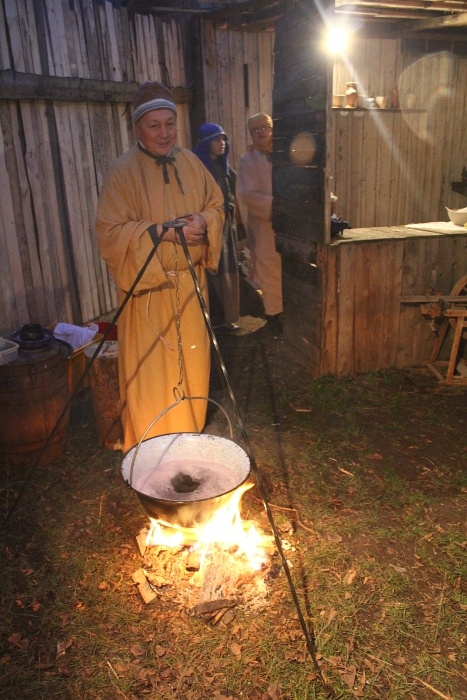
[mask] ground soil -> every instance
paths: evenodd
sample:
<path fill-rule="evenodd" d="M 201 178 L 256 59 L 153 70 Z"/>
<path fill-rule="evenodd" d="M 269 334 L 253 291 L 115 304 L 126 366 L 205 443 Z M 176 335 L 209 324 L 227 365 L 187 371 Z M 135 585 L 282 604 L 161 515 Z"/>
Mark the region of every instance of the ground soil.
<path fill-rule="evenodd" d="M 460 621 L 465 612 L 466 480 L 466 390 L 443 387 L 422 367 L 350 377 L 313 379 L 296 360 L 285 337 L 274 338 L 267 328 L 258 293 L 243 284 L 241 331 L 217 336 L 221 359 L 214 350 L 211 394 L 233 421 L 236 439 L 251 450 L 257 485 L 242 498 L 243 514 L 271 535 L 270 523 L 264 511 L 265 498 L 282 541 L 302 611 L 312 632 L 313 659 L 277 551 L 264 572 L 268 603 L 236 608 L 217 623 L 191 616 L 169 588 L 159 588 L 156 602 L 145 606 L 131 577 L 143 562 L 135 537 L 148 523 L 147 513 L 120 477 L 121 453 L 101 446 L 88 388 L 73 400 L 69 440 L 62 459 L 31 474 L 2 471 L 2 513 L 16 507 L 2 530 L 2 626 L 0 655 L 1 699 L 126 700 L 316 700 L 330 697 L 399 700 L 462 699 L 466 694 L 465 632 Z M 222 410 L 210 408 L 206 433 L 225 434 L 226 424 Z"/>

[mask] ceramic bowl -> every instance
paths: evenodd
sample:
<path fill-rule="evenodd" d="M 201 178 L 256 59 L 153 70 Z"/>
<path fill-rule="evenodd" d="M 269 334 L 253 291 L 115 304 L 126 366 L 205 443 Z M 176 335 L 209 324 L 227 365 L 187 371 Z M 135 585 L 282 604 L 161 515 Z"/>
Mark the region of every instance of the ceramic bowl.
<path fill-rule="evenodd" d="M 467 222 L 467 207 L 460 209 L 450 209 L 446 207 L 449 217 L 452 223 L 458 226 L 464 226 Z"/>
<path fill-rule="evenodd" d="M 332 106 L 340 108 L 340 107 L 344 107 L 345 101 L 345 95 L 343 94 L 334 94 L 332 98 Z"/>
<path fill-rule="evenodd" d="M 386 96 L 377 96 L 375 97 L 376 103 L 380 109 L 384 109 L 387 107 L 388 99 Z"/>

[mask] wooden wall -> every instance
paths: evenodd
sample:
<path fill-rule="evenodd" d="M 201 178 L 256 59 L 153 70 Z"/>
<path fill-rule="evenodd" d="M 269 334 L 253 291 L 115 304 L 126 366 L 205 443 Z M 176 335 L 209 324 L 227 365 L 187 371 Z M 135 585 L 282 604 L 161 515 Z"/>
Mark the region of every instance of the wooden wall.
<path fill-rule="evenodd" d="M 195 14 L 180 12 L 129 16 L 126 9 L 106 0 L 0 0 L 0 246 L 3 252 L 0 261 L 0 335 L 5 336 L 30 321 L 50 325 L 59 321 L 81 324 L 114 310 L 118 304 L 114 285 L 98 252 L 93 229 L 99 187 L 111 163 L 134 142 L 129 103 L 138 82 L 159 79 L 176 89 L 180 145 L 191 148 L 193 115 L 199 102 L 189 102 L 195 77 L 194 43 L 203 34 Z M 221 123 L 232 138 L 234 165 L 247 145 L 245 116 L 258 110 L 271 110 L 272 34 L 218 32 L 207 22 L 203 44 L 205 55 L 203 66 L 208 118 Z M 244 100 L 243 65 L 248 64 L 248 106 Z"/>
<path fill-rule="evenodd" d="M 467 164 L 467 58 L 445 52 L 426 55 L 403 53 L 400 39 L 358 39 L 353 40 L 347 52 L 348 59 L 335 60 L 333 76 L 333 94 L 344 94 L 346 81 L 356 80 L 360 94 L 366 96 L 389 96 L 393 86 L 398 85 L 401 110 L 330 110 L 328 146 L 328 185 L 339 197 L 337 205 L 338 212 L 355 227 L 390 226 L 433 221 L 448 221 L 445 206 L 453 208 L 465 206 L 465 198 L 451 190 L 451 181 L 460 181 L 462 169 Z M 407 94 L 413 92 L 414 109 L 407 109 Z"/>
<path fill-rule="evenodd" d="M 129 17 L 125 8 L 115 8 L 109 0 L 0 0 L 0 247 L 0 334 L 5 336 L 28 321 L 49 325 L 59 321 L 82 324 L 116 308 L 115 288 L 98 253 L 93 228 L 99 186 L 111 162 L 134 142 L 128 102 L 137 82 L 159 78 L 180 89 L 179 107 L 180 145 L 192 146 L 191 126 L 197 105 L 186 96 L 196 76 L 192 50 L 198 31 L 207 120 L 221 123 L 231 138 L 233 167 L 249 142 L 245 118 L 258 111 L 272 112 L 273 33 L 219 31 L 209 22 L 181 12 Z M 323 64 L 324 77 L 313 73 L 297 80 L 310 94 L 295 99 L 286 75 L 277 70 L 275 81 L 282 113 L 276 118 L 277 160 L 274 167 L 290 196 L 290 225 L 282 243 L 290 248 L 284 256 L 284 294 L 288 329 L 300 329 L 300 352 L 313 358 L 313 369 L 332 371 L 332 362 L 321 358 L 329 356 L 327 330 L 334 322 L 331 316 L 322 317 L 323 304 L 345 304 L 343 283 L 329 282 L 334 273 L 340 281 L 354 273 L 343 251 L 338 276 L 331 249 L 327 258 L 319 247 L 328 234 L 328 193 L 332 189 L 339 195 L 338 208 L 354 227 L 444 218 L 444 203 L 461 207 L 466 201 L 450 191 L 450 181 L 459 179 L 466 152 L 466 60 L 445 55 L 430 58 L 431 63 L 417 63 L 414 57 L 401 56 L 398 39 L 358 45 L 355 60 L 358 70 Z M 420 96 L 430 95 L 429 109 L 410 114 L 410 129 L 402 112 L 364 113 L 331 110 L 331 93 L 342 92 L 346 79 L 356 79 L 369 94 L 389 90 L 400 69 L 410 85 L 425 86 Z M 293 138 L 303 125 L 300 101 L 310 116 L 308 131 L 317 135 L 315 161 L 302 168 L 284 161 Z M 429 246 L 420 246 L 416 254 L 427 257 L 423 274 L 429 277 L 443 256 L 431 257 Z M 287 64 L 287 45 L 291 57 L 299 57 L 304 46 L 279 40 L 277 46 Z M 25 78 L 28 88 L 4 88 L 11 77 Z M 293 217 L 308 202 L 310 217 L 298 224 Z M 306 40 L 300 18 L 301 39 Z M 307 187 L 314 195 L 307 201 Z"/>
<path fill-rule="evenodd" d="M 274 189 L 275 227 L 281 249 L 309 261 L 314 242 L 329 242 L 329 214 L 328 201 L 331 190 L 338 196 L 337 212 L 354 227 L 390 226 L 432 221 L 447 220 L 446 205 L 453 208 L 465 206 L 465 198 L 451 190 L 451 182 L 460 180 L 467 158 L 467 57 L 445 52 L 424 55 L 406 52 L 401 37 L 379 39 L 356 37 L 350 42 L 345 56 L 336 59 L 326 56 L 321 37 L 325 29 L 316 2 L 305 0 L 294 5 L 276 24 L 273 114 L 275 122 Z M 294 138 L 305 131 L 313 138 L 316 149 L 312 161 L 298 166 L 293 163 L 291 146 Z M 332 94 L 345 94 L 346 81 L 358 82 L 359 109 L 332 109 Z M 401 109 L 364 109 L 367 97 L 379 95 L 389 97 L 394 85 L 398 88 Z M 407 95 L 412 92 L 414 107 L 407 109 Z"/>
<path fill-rule="evenodd" d="M 419 365 L 428 359 L 435 340 L 429 321 L 422 316 L 418 305 L 402 305 L 399 297 L 427 294 L 430 290 L 448 294 L 465 273 L 467 250 L 467 233 L 449 234 L 431 234 L 401 227 L 372 229 L 354 229 L 346 234 L 346 238 L 327 245 L 317 245 L 316 265 L 303 265 L 286 256 L 284 271 L 286 337 L 303 363 L 314 377 L 328 374 L 341 375 Z"/>
<path fill-rule="evenodd" d="M 269 31 L 256 33 L 215 29 L 211 22 L 203 22 L 202 60 L 203 74 L 205 86 L 206 110 L 206 120 L 222 125 L 232 145 L 229 158 L 232 168 L 237 169 L 239 159 L 251 142 L 246 125 L 247 117 L 262 111 L 271 114 L 272 108 L 272 94 L 274 33 Z"/>
<path fill-rule="evenodd" d="M 93 230 L 98 189 L 111 162 L 132 144 L 132 128 L 126 103 L 98 101 L 64 101 L 56 99 L 13 99 L 0 101 L 0 209 L 2 213 L 1 246 L 6 253 L 2 261 L 0 308 L 1 334 L 7 334 L 27 322 L 34 321 L 47 325 L 60 321 L 80 323 L 90 320 L 116 306 L 115 289 L 98 252 Z M 116 9 L 108 2 L 98 4 L 85 0 L 71 9 L 68 0 L 3 0 L 0 14 L 1 71 L 44 76 L 44 87 L 48 77 L 81 78 L 102 81 L 129 81 L 160 78 L 155 27 L 151 19 L 137 17 L 131 26 L 125 9 Z"/>

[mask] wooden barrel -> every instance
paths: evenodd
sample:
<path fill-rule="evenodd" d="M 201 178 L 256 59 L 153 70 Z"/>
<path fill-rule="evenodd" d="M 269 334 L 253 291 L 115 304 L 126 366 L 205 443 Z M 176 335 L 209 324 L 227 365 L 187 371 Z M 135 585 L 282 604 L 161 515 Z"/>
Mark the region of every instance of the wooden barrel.
<path fill-rule="evenodd" d="M 3 463 L 12 466 L 31 466 L 40 457 L 40 465 L 48 464 L 62 454 L 67 436 L 69 421 L 67 374 L 67 360 L 71 352 L 70 346 L 54 340 L 47 348 L 37 351 L 20 350 L 16 361 L 0 367 L 0 457 Z M 63 412 L 63 417 L 56 427 L 57 422 Z"/>

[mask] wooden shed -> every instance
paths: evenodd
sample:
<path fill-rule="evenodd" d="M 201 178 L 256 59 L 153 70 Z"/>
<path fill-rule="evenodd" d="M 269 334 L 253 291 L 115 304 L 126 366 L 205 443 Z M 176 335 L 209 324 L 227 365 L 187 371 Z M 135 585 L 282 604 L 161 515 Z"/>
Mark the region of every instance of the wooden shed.
<path fill-rule="evenodd" d="M 417 364 L 428 357 L 433 340 L 430 328 L 416 307 L 401 306 L 399 296 L 434 288 L 447 293 L 466 268 L 466 237 L 407 230 L 404 224 L 446 220 L 445 206 L 465 206 L 462 188 L 451 189 L 466 164 L 467 68 L 466 45 L 467 1 L 405 2 L 400 1 L 218 0 L 210 4 L 194 0 L 0 0 L 0 240 L 3 251 L 0 280 L 0 335 L 4 336 L 29 321 L 84 323 L 116 309 L 116 291 L 97 250 L 93 227 L 98 190 L 110 163 L 133 142 L 128 104 L 138 82 L 158 79 L 173 87 L 179 113 L 179 143 L 191 149 L 198 125 L 207 120 L 221 123 L 231 138 L 233 167 L 248 144 L 246 117 L 258 111 L 273 112 L 275 127 L 274 166 L 274 223 L 284 263 L 285 337 L 314 376 Z M 323 51 L 323 31 L 339 16 L 354 25 L 354 41 L 348 53 L 332 58 Z M 369 110 L 362 100 L 375 94 L 388 95 L 397 84 L 401 101 L 412 87 L 415 102 L 410 109 Z M 330 191 L 337 193 L 337 210 L 353 226 L 342 238 L 330 240 Z M 343 93 L 347 81 L 357 81 L 361 104 L 354 110 L 333 108 L 333 94 Z"/>
<path fill-rule="evenodd" d="M 465 207 L 465 198 L 452 188 L 451 181 L 460 180 L 467 158 L 467 47 L 465 29 L 466 17 L 438 15 L 432 19 L 406 10 L 421 3 L 343 2 L 334 3 L 310 2 L 293 3 L 276 24 L 273 106 L 275 146 L 273 175 L 274 187 L 273 223 L 282 255 L 286 337 L 313 375 L 338 374 L 417 365 L 428 359 L 435 338 L 428 323 L 417 306 L 401 305 L 401 297 L 437 290 L 448 294 L 467 269 L 467 231 L 434 224 L 448 221 L 445 206 Z M 332 58 L 325 50 L 325 37 L 336 24 L 354 32 L 349 47 Z M 352 226 L 341 238 L 330 239 L 331 191 L 338 195 L 337 209 Z M 358 101 L 355 107 L 333 107 L 333 95 L 345 93 L 346 83 L 356 82 Z M 375 95 L 389 97 L 395 95 L 393 106 L 376 110 L 368 99 Z M 371 6 L 378 20 L 357 12 Z M 382 21 L 384 6 L 392 10 Z M 338 7 L 353 12 L 339 15 Z M 420 228 L 406 228 L 407 224 L 420 224 Z M 410 108 L 405 104 L 411 88 Z"/>

